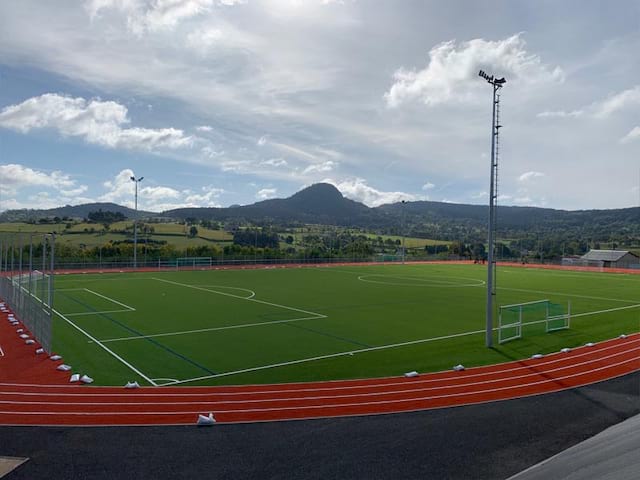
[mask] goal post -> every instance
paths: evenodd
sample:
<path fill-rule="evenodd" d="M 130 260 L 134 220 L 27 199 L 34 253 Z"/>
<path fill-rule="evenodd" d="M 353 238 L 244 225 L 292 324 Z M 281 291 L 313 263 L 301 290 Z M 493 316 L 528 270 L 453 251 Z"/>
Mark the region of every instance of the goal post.
<path fill-rule="evenodd" d="M 546 319 L 546 331 L 547 333 L 559 330 L 568 329 L 570 328 L 571 312 L 571 302 L 568 301 L 566 313 L 562 305 L 550 303 L 549 308 L 549 313 Z"/>
<path fill-rule="evenodd" d="M 498 340 L 500 344 L 517 339 L 522 338 L 523 334 L 523 327 L 529 327 L 541 324 L 545 325 L 544 331 L 548 333 L 569 328 L 571 315 L 571 304 L 569 302 L 566 308 L 560 304 L 554 303 L 547 299 L 501 306 L 500 305 L 498 315 Z"/>
<path fill-rule="evenodd" d="M 213 257 L 181 257 L 176 259 L 176 268 L 183 267 L 190 267 L 194 268 L 199 267 L 209 267 L 213 265 Z"/>

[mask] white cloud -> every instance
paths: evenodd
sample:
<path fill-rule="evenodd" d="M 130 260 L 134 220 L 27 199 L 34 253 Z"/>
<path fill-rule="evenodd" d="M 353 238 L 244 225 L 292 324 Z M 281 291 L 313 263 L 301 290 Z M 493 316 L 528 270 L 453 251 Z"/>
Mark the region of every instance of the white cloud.
<path fill-rule="evenodd" d="M 203 126 L 197 126 L 196 129 L 197 131 L 202 132 L 209 132 L 213 131 L 213 128 L 211 126 L 205 125 L 201 125 Z"/>
<path fill-rule="evenodd" d="M 88 186 L 84 185 L 80 185 L 79 187 L 69 190 L 59 190 L 61 195 L 65 197 L 77 197 L 82 194 L 88 191 Z"/>
<path fill-rule="evenodd" d="M 225 190 L 221 188 L 216 188 L 212 186 L 206 186 L 201 188 L 201 193 L 195 193 L 188 190 L 182 191 L 186 196 L 184 200 L 189 204 L 194 206 L 215 207 L 220 207 L 220 205 L 217 201 L 221 194 L 225 193 Z"/>
<path fill-rule="evenodd" d="M 208 26 L 204 28 L 197 29 L 189 34 L 186 39 L 186 45 L 199 53 L 204 57 L 216 49 L 249 49 L 255 46 L 258 41 L 252 37 L 249 33 L 241 31 L 230 24 L 219 21 L 213 26 Z"/>
<path fill-rule="evenodd" d="M 636 126 L 638 127 L 635 127 L 621 139 L 621 143 L 626 143 L 637 140 L 640 140 L 640 126 Z"/>
<path fill-rule="evenodd" d="M 593 108 L 594 112 L 594 116 L 602 118 L 608 117 L 618 111 L 629 108 L 640 106 L 640 86 L 636 86 L 634 87 L 612 95 L 603 101 L 595 104 Z"/>
<path fill-rule="evenodd" d="M 89 202 L 93 199 L 80 196 L 88 190 L 87 185 L 79 185 L 70 175 L 60 171 L 46 172 L 38 170 L 19 164 L 0 165 L 0 193 L 1 199 L 0 210 L 24 208 L 49 208 L 67 204 L 76 204 Z M 29 193 L 38 188 L 37 193 Z"/>
<path fill-rule="evenodd" d="M 529 182 L 535 178 L 544 177 L 545 175 L 544 173 L 535 171 L 529 171 L 522 174 L 518 177 L 518 181 L 522 183 Z"/>
<path fill-rule="evenodd" d="M 574 110 L 569 112 L 563 111 L 544 111 L 537 114 L 538 117 L 543 118 L 575 118 L 580 117 L 584 115 L 584 110 Z"/>
<path fill-rule="evenodd" d="M 508 78 L 508 82 L 517 81 L 530 84 L 560 82 L 564 80 L 563 71 L 558 67 L 552 68 L 542 63 L 541 58 L 526 51 L 526 43 L 519 33 L 503 40 L 493 41 L 475 39 L 457 44 L 453 40 L 442 43 L 432 48 L 429 53 L 429 64 L 422 70 L 408 70 L 401 68 L 394 73 L 394 83 L 385 95 L 387 106 L 396 107 L 403 103 L 418 100 L 429 106 L 450 102 L 468 102 L 482 85 L 478 75 L 480 68 Z"/>
<path fill-rule="evenodd" d="M 55 171 L 48 173 L 30 168 L 20 164 L 6 164 L 0 166 L 0 185 L 4 193 L 15 192 L 21 188 L 30 187 L 49 187 L 61 191 L 66 189 L 75 187 L 76 182 L 72 180 L 70 176 L 59 171 Z M 79 187 L 86 189 L 87 187 Z"/>
<path fill-rule="evenodd" d="M 266 165 L 276 167 L 283 167 L 288 165 L 287 161 L 281 158 L 269 158 L 271 159 L 261 161 L 260 164 L 262 165 Z"/>
<path fill-rule="evenodd" d="M 274 188 L 265 188 L 260 190 L 256 193 L 256 198 L 263 200 L 267 199 L 272 198 L 276 195 L 278 189 Z"/>
<path fill-rule="evenodd" d="M 165 29 L 171 30 L 179 23 L 207 12 L 214 6 L 231 6 L 246 3 L 246 0 L 89 0 L 84 4 L 93 22 L 104 13 L 116 13 L 125 16 L 128 29 L 135 34 L 140 35 L 147 31 L 155 31 Z"/>
<path fill-rule="evenodd" d="M 130 122 L 127 116 L 127 107 L 112 101 L 103 101 L 99 99 L 86 100 L 80 97 L 76 98 L 50 93 L 28 99 L 19 104 L 4 107 L 0 112 L 0 126 L 27 134 L 34 129 L 50 128 L 58 131 L 62 136 L 83 138 L 86 142 L 107 147 L 154 151 L 158 149 L 177 149 L 190 147 L 195 141 L 194 137 L 186 136 L 182 130 L 173 128 L 150 129 L 137 127 L 125 128 Z"/>
<path fill-rule="evenodd" d="M 179 190 L 171 187 L 159 185 L 145 185 L 141 183 L 138 192 L 138 209 L 156 212 L 177 208 L 192 207 L 219 207 L 218 199 L 226 190 L 210 186 L 202 187 L 198 193 L 189 189 Z M 135 187 L 130 178 L 135 175 L 131 169 L 123 169 L 112 179 L 104 182 L 103 187 L 108 191 L 98 198 L 99 201 L 118 203 L 133 208 Z"/>
<path fill-rule="evenodd" d="M 257 142 L 257 145 L 262 146 L 263 146 L 267 143 L 268 139 L 268 136 L 266 135 L 262 135 Z"/>
<path fill-rule="evenodd" d="M 435 188 L 435 184 L 428 182 L 422 186 L 422 190 L 426 191 L 431 189 Z"/>
<path fill-rule="evenodd" d="M 605 119 L 618 112 L 640 106 L 640 86 L 634 86 L 633 88 L 627 89 L 617 93 L 612 94 L 603 100 L 596 101 L 587 106 L 571 111 L 544 111 L 536 115 L 539 117 L 571 118 L 584 117 L 589 117 L 601 119 Z"/>
<path fill-rule="evenodd" d="M 371 207 L 376 207 L 385 204 L 399 202 L 403 200 L 408 201 L 424 200 L 425 197 L 402 192 L 395 191 L 390 192 L 378 190 L 368 185 L 365 179 L 358 178 L 337 182 L 331 179 L 325 179 L 324 182 L 333 184 L 346 197 L 363 203 Z"/>
<path fill-rule="evenodd" d="M 328 172 L 333 170 L 338 164 L 333 161 L 329 160 L 323 163 L 315 164 L 311 165 L 304 169 L 303 174 L 318 173 Z"/>

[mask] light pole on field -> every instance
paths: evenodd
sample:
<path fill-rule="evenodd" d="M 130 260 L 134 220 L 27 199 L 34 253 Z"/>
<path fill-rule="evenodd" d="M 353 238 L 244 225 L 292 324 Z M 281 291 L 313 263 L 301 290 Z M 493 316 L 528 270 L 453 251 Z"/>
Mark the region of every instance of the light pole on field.
<path fill-rule="evenodd" d="M 406 201 L 402 199 L 401 204 L 402 202 L 402 220 L 401 224 L 402 246 L 402 264 L 406 263 L 405 262 L 405 223 L 406 219 L 405 208 Z"/>
<path fill-rule="evenodd" d="M 134 182 L 135 186 L 135 207 L 134 230 L 134 247 L 133 266 L 135 270 L 137 267 L 137 224 L 138 192 L 138 184 L 145 178 L 140 176 L 137 180 L 134 175 L 129 178 Z"/>
<path fill-rule="evenodd" d="M 495 289 L 494 283 L 495 277 L 495 261 L 494 257 L 497 204 L 497 174 L 499 139 L 499 130 L 501 126 L 499 123 L 499 107 L 500 97 L 498 93 L 500 89 L 506 82 L 504 77 L 499 79 L 480 70 L 479 75 L 492 85 L 492 115 L 491 138 L 491 157 L 490 180 L 489 207 L 488 232 L 487 276 L 486 328 L 485 337 L 485 343 L 487 347 L 492 347 L 493 343 L 493 317 Z"/>

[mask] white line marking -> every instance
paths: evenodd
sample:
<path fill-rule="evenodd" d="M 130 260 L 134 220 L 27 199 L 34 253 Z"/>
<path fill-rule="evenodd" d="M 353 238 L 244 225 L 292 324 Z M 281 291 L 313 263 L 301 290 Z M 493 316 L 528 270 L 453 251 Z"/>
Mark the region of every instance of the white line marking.
<path fill-rule="evenodd" d="M 391 385 L 397 387 L 416 386 L 420 388 L 402 388 L 398 389 L 358 393 L 338 394 L 329 394 L 310 396 L 286 397 L 267 397 L 258 399 L 234 400 L 217 399 L 213 400 L 187 401 L 160 401 L 124 402 L 120 401 L 102 402 L 95 401 L 87 402 L 72 402 L 30 401 L 0 400 L 0 404 L 23 405 L 39 404 L 44 405 L 94 405 L 163 405 L 218 404 L 222 403 L 233 404 L 280 402 L 306 401 L 345 398 L 380 396 L 417 393 L 456 388 L 460 389 L 493 383 L 506 382 L 533 377 L 546 376 L 551 373 L 587 365 L 634 352 L 639 351 L 640 347 L 631 349 L 600 357 L 547 370 L 530 372 L 525 374 L 450 385 L 430 386 L 421 386 L 415 382 L 407 383 L 395 383 Z M 285 390 L 275 390 L 268 393 L 279 395 L 289 392 Z M 235 392 L 228 395 L 242 395 L 244 392 Z M 174 380 L 166 378 L 157 378 L 153 380 Z M 532 365 L 528 370 L 539 367 L 539 365 Z M 300 393 L 297 389 L 291 393 Z M 518 387 L 523 384 L 519 384 L 512 387 Z M 447 379 L 440 379 L 441 383 Z"/>
<path fill-rule="evenodd" d="M 636 303 L 640 300 L 637 299 L 633 300 L 618 299 L 603 297 L 592 296 L 576 294 L 568 293 L 555 292 L 524 289 L 505 287 L 495 287 L 500 290 L 513 291 L 542 294 L 549 295 L 571 297 L 588 299 L 610 301 L 615 302 L 632 303 Z"/>
<path fill-rule="evenodd" d="M 1 357 L 5 356 L 4 352 L 1 346 L 0 347 L 0 357 Z"/>
<path fill-rule="evenodd" d="M 74 313 L 66 313 L 64 314 L 68 317 L 78 316 L 97 315 L 103 314 L 118 313 L 126 313 L 131 312 L 136 310 L 123 309 L 121 310 L 99 311 L 84 312 Z"/>
<path fill-rule="evenodd" d="M 319 313 L 308 311 L 293 307 L 282 305 L 252 298 L 243 297 L 224 292 L 217 291 L 178 282 L 152 277 L 152 279 L 158 281 L 175 285 L 194 289 L 230 297 L 263 304 L 281 308 L 299 312 L 315 316 L 319 318 L 327 318 L 327 316 Z"/>
<path fill-rule="evenodd" d="M 460 283 L 450 282 L 433 277 L 406 276 L 382 274 L 368 274 L 358 276 L 357 279 L 362 282 L 386 285 L 417 287 L 451 288 L 474 287 L 482 286 L 486 283 L 482 280 L 459 277 L 444 276 L 441 278 L 456 278 L 475 282 L 473 283 Z M 384 280 L 387 278 L 394 280 L 407 280 L 414 283 L 405 283 L 395 282 Z M 381 277 L 383 280 L 371 280 L 370 277 Z"/>
<path fill-rule="evenodd" d="M 249 293 L 250 295 L 247 297 L 242 297 L 246 299 L 252 298 L 256 296 L 256 293 L 252 290 L 243 288 L 227 286 L 219 285 L 192 285 L 195 286 L 205 288 L 218 288 L 234 290 L 244 291 Z"/>
<path fill-rule="evenodd" d="M 316 316 L 312 317 L 304 317 L 291 319 L 262 322 L 216 327 L 198 329 L 182 331 L 145 335 L 124 337 L 104 339 L 99 340 L 104 343 L 142 339 L 160 337 L 172 336 L 206 332 L 243 328 L 293 322 L 326 318 L 327 317 L 321 317 Z M 88 343 L 92 343 L 90 340 Z"/>
<path fill-rule="evenodd" d="M 154 378 L 153 380 L 156 382 L 163 382 L 167 381 L 172 382 L 178 381 L 177 379 L 169 378 L 165 378 L 161 377 L 159 378 Z M 158 383 L 159 387 L 160 386 L 164 385 L 164 383 Z"/>
<path fill-rule="evenodd" d="M 640 307 L 640 304 L 637 304 L 633 305 L 614 308 L 597 311 L 580 313 L 576 314 L 571 313 L 571 318 L 586 316 L 590 315 L 594 315 L 602 313 L 607 313 L 620 310 L 631 309 Z"/>
<path fill-rule="evenodd" d="M 87 337 L 92 340 L 96 343 L 115 358 L 153 385 L 158 386 L 155 382 L 121 357 L 104 345 L 98 340 L 81 328 L 74 323 L 65 316 L 54 309 L 51 311 L 56 314 L 68 323 Z"/>
<path fill-rule="evenodd" d="M 261 370 L 274 368 L 326 359 L 355 354 L 400 347 L 466 336 L 480 334 L 485 332 L 485 330 L 477 330 L 473 331 L 465 332 L 438 337 L 434 337 L 372 347 L 342 352 L 278 363 L 256 367 L 221 373 L 214 375 L 206 376 L 183 380 L 173 384 L 178 384 L 209 379 Z M 577 314 L 572 314 L 572 318 L 611 312 L 621 310 L 636 308 L 640 307 L 640 304 L 633 305 Z M 548 320 L 544 319 L 528 322 L 522 322 L 523 326 L 543 323 Z M 500 327 L 494 327 L 493 332 L 498 331 Z"/>
<path fill-rule="evenodd" d="M 86 291 L 102 298 L 108 300 L 121 306 L 131 311 L 135 311 L 135 308 L 129 306 L 125 304 L 106 296 L 98 293 L 89 289 L 85 288 Z"/>

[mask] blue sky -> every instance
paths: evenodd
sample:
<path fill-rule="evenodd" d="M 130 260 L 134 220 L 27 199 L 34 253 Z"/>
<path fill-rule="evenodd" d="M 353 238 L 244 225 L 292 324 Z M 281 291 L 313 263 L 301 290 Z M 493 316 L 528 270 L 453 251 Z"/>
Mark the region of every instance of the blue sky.
<path fill-rule="evenodd" d="M 640 2 L 549 1 L 459 2 L 344 0 L 132 0 L 43 1 L 0 2 L 0 209 L 49 207 L 98 201 L 133 205 L 132 174 L 146 177 L 140 186 L 140 208 L 156 211 L 183 206 L 226 206 L 291 195 L 303 187 L 323 180 L 335 184 L 346 196 L 373 206 L 401 200 L 430 200 L 477 204 L 487 202 L 491 90 L 477 75 L 479 68 L 508 78 L 502 97 L 502 140 L 499 203 L 573 209 L 630 207 L 640 203 Z"/>

